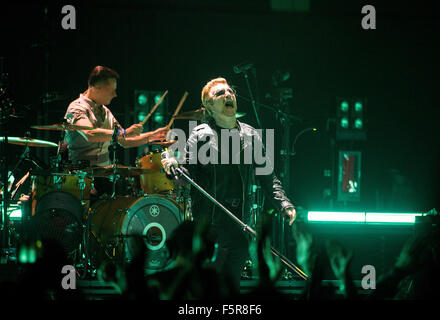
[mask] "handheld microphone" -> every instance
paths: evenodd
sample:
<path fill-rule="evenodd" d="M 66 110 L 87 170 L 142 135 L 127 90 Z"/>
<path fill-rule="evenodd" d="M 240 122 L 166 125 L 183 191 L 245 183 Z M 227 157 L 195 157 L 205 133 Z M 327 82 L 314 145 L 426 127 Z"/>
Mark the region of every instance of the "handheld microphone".
<path fill-rule="evenodd" d="M 170 167 L 170 170 L 173 176 L 177 181 L 178 177 L 176 170 L 172 164 Z M 169 160 L 170 159 L 168 151 L 163 151 L 161 154 L 161 159 Z"/>
<path fill-rule="evenodd" d="M 239 74 L 248 70 L 254 67 L 253 63 L 247 62 L 246 62 L 233 66 L 233 71 L 237 74 Z"/>

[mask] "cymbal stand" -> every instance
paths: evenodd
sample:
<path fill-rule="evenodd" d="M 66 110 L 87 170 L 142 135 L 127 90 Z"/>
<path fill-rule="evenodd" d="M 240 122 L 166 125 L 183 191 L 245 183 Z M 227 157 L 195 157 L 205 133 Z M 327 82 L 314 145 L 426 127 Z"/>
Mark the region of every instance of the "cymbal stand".
<path fill-rule="evenodd" d="M 87 173 L 83 171 L 78 171 L 74 173 L 78 176 L 78 184 L 80 191 L 80 198 L 81 204 L 84 208 L 84 216 L 85 220 L 82 226 L 82 235 L 81 250 L 79 250 L 80 259 L 79 262 L 82 260 L 83 274 L 79 276 L 84 279 L 89 275 L 94 273 L 96 268 L 92 265 L 91 256 L 91 228 L 90 224 L 91 216 L 91 211 L 84 207 L 86 203 L 84 199 L 84 191 L 86 187 L 85 179 L 87 175 Z"/>
<path fill-rule="evenodd" d="M 8 259 L 10 254 L 9 218 L 7 212 L 9 204 L 9 192 L 8 187 L 9 181 L 8 172 L 9 174 L 8 165 L 8 129 L 7 124 L 11 115 L 14 111 L 13 106 L 13 101 L 8 97 L 7 92 L 8 75 L 3 72 L 3 57 L 1 57 L 0 62 L 0 128 L 4 137 L 4 140 L 2 144 L 2 149 L 0 163 L 3 162 L 3 172 L 0 172 L 0 175 L 3 181 L 2 204 L 2 208 L 0 218 L 0 230 L 1 242 L 0 263 Z"/>
<path fill-rule="evenodd" d="M 60 134 L 60 139 L 58 143 L 56 158 L 56 171 L 59 172 L 62 166 L 62 160 L 61 149 L 65 136 L 65 130 L 62 130 Z"/>

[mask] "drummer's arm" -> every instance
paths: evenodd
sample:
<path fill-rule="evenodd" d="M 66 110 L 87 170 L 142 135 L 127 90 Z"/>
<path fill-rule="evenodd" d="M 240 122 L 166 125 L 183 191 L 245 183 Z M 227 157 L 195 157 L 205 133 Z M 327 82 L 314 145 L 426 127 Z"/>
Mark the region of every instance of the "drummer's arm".
<path fill-rule="evenodd" d="M 89 142 L 102 142 L 111 141 L 114 131 L 110 129 L 96 128 L 91 130 L 85 130 L 79 131 L 84 137 Z M 133 137 L 139 137 L 139 133 L 142 131 L 143 127 L 141 124 L 134 124 L 125 130 L 125 138 L 122 132 L 118 135 L 118 142 L 122 144 L 125 142 L 123 141 L 132 138 L 128 136 L 137 135 Z M 79 120 L 74 124 L 81 126 L 85 126 L 94 127 L 89 120 L 84 118 Z"/>
<path fill-rule="evenodd" d="M 151 136 L 152 138 L 153 132 L 146 132 L 144 133 L 143 133 L 138 136 L 131 137 L 127 137 L 124 139 L 118 139 L 118 142 L 125 148 L 136 147 L 141 146 L 152 141 Z"/>
<path fill-rule="evenodd" d="M 166 136 L 170 128 L 166 127 L 162 127 L 154 131 L 146 132 L 141 134 L 137 136 L 133 136 L 127 137 L 124 139 L 119 139 L 119 143 L 125 148 L 143 146 L 141 145 L 155 141 L 162 141 L 166 139 Z"/>

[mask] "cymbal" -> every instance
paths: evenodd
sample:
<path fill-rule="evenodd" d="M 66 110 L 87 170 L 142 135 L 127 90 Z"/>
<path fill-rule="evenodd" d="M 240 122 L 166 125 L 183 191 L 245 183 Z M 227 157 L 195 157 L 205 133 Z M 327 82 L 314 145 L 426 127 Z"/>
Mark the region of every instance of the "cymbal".
<path fill-rule="evenodd" d="M 149 144 L 162 146 L 167 147 L 177 142 L 176 140 L 172 140 L 168 141 L 154 141 L 149 143 Z"/>
<path fill-rule="evenodd" d="M 136 176 L 147 173 L 150 171 L 145 169 L 140 168 L 121 165 L 116 165 L 116 174 L 122 176 Z M 113 175 L 114 173 L 114 169 L 113 165 L 108 165 L 110 166 L 100 167 L 85 168 L 83 171 L 92 176 L 109 177 Z"/>
<path fill-rule="evenodd" d="M 8 137 L 8 142 L 9 144 L 22 145 L 26 145 L 32 147 L 58 147 L 58 144 L 48 141 L 41 140 L 28 138 L 12 137 Z M 0 142 L 2 142 L 6 139 L 4 137 L 0 137 Z"/>
<path fill-rule="evenodd" d="M 40 125 L 32 126 L 30 127 L 34 129 L 45 130 L 57 130 L 61 131 L 64 130 L 71 131 L 86 130 L 90 130 L 94 129 L 93 127 L 74 125 L 75 124 L 62 123 L 58 123 L 60 124 L 46 125 Z"/>
<path fill-rule="evenodd" d="M 185 112 L 174 116 L 174 119 L 179 119 L 198 120 L 204 120 L 210 118 L 210 116 L 206 110 L 207 109 L 203 107 L 192 111 Z M 236 118 L 240 118 L 246 115 L 246 113 L 242 113 L 238 112 L 236 114 Z"/>
<path fill-rule="evenodd" d="M 208 113 L 205 108 L 202 107 L 202 108 L 191 111 L 185 112 L 174 116 L 175 119 L 180 119 L 199 120 L 207 119 L 210 117 Z"/>

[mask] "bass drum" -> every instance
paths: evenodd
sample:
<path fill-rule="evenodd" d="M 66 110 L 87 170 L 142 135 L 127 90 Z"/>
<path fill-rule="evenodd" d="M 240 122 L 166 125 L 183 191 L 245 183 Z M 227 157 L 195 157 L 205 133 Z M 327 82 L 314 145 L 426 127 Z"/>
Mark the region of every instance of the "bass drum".
<path fill-rule="evenodd" d="M 99 201 L 92 206 L 90 215 L 91 247 L 92 260 L 97 268 L 108 258 L 118 264 L 132 261 L 141 250 L 143 241 L 146 248 L 146 254 L 145 269 L 147 273 L 153 273 L 167 268 L 171 263 L 166 245 L 166 240 L 178 225 L 183 221 L 182 206 L 173 200 L 160 195 L 154 195 L 139 198 L 127 197 Z"/>

